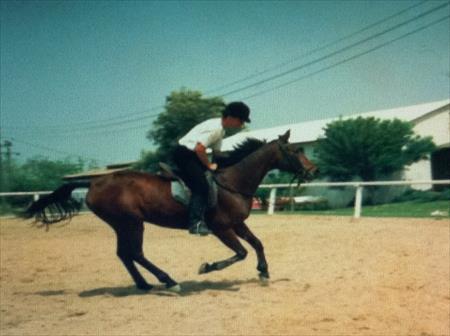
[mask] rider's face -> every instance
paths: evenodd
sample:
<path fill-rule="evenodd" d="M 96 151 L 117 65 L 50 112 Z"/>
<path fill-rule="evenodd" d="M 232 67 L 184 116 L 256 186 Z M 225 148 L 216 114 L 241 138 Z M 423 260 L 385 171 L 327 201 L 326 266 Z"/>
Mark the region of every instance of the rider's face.
<path fill-rule="evenodd" d="M 240 129 L 244 126 L 244 122 L 240 119 L 235 117 L 230 116 L 226 116 L 228 117 L 222 118 L 222 126 L 227 129 Z"/>

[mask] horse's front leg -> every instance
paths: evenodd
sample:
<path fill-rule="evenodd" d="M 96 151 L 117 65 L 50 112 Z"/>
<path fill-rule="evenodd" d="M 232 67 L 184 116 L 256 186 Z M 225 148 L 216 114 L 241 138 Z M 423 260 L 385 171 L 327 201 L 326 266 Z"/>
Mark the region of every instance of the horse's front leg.
<path fill-rule="evenodd" d="M 259 276 L 262 281 L 268 281 L 269 277 L 268 265 L 265 257 L 264 248 L 261 242 L 250 230 L 246 224 L 243 222 L 235 227 L 234 226 L 234 230 L 238 236 L 246 241 L 254 248 L 257 255 L 258 264 L 257 265 L 257 269 L 260 273 L 259 272 Z"/>
<path fill-rule="evenodd" d="M 247 251 L 239 241 L 235 233 L 232 229 L 227 229 L 229 230 L 214 232 L 214 233 L 224 244 L 235 252 L 236 252 L 236 255 L 230 258 L 224 260 L 211 263 L 205 263 L 200 266 L 199 273 L 200 274 L 208 273 L 212 271 L 218 271 L 230 266 L 236 262 L 240 261 L 246 258 L 247 255 Z"/>

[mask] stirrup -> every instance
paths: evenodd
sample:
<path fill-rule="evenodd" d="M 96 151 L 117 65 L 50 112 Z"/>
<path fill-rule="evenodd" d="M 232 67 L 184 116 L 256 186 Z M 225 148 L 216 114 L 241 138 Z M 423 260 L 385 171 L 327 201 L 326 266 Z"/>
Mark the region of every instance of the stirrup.
<path fill-rule="evenodd" d="M 192 234 L 203 236 L 205 236 L 211 233 L 211 232 L 204 221 L 200 220 L 196 222 L 196 223 L 189 227 L 189 233 Z"/>

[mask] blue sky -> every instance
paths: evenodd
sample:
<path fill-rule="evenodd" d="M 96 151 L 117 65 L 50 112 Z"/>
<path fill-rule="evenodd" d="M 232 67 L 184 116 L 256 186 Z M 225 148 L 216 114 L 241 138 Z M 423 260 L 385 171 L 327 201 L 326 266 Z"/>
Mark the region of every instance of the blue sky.
<path fill-rule="evenodd" d="M 117 1 L 32 1 L 16 2 L 1 1 L 1 139 L 11 139 L 22 160 L 35 155 L 43 155 L 53 159 L 78 156 L 97 160 L 100 165 L 139 159 L 141 150 L 152 148 L 145 135 L 170 92 L 185 87 L 203 92 L 208 96 L 223 96 L 225 101 L 244 100 L 252 109 L 252 129 L 368 111 L 416 104 L 448 98 L 450 90 L 449 48 L 450 40 L 448 1 L 249 1 L 145 2 Z M 348 38 L 341 39 L 390 16 L 387 20 Z M 412 33 L 428 25 L 426 29 Z"/>

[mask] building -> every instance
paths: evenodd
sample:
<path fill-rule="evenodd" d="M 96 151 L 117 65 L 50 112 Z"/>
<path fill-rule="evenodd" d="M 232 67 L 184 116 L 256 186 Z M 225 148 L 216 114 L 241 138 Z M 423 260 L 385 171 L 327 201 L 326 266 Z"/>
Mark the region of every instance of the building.
<path fill-rule="evenodd" d="M 404 179 L 413 180 L 450 179 L 450 99 L 432 102 L 428 103 L 385 110 L 381 110 L 342 116 L 343 120 L 359 117 L 373 117 L 381 119 L 393 119 L 395 118 L 413 123 L 415 133 L 421 136 L 431 136 L 438 148 L 432 155 L 430 160 L 423 160 L 407 167 L 404 173 Z M 237 134 L 224 140 L 222 148 L 224 151 L 232 150 L 234 146 L 247 138 L 253 138 L 270 141 L 277 138 L 280 135 L 290 129 L 291 133 L 290 142 L 303 145 L 307 157 L 315 158 L 313 150 L 316 143 L 319 138 L 324 136 L 324 129 L 327 124 L 338 119 L 336 118 L 328 119 L 309 121 L 250 131 Z M 427 189 L 431 188 L 431 185 L 418 185 L 414 188 Z"/>
<path fill-rule="evenodd" d="M 106 166 L 106 168 L 100 168 L 79 173 L 75 174 L 67 175 L 62 178 L 66 181 L 83 180 L 89 180 L 89 179 L 105 175 L 112 173 L 131 169 L 131 167 L 137 162 L 133 161 L 134 162 L 129 162 L 113 164 Z"/>

